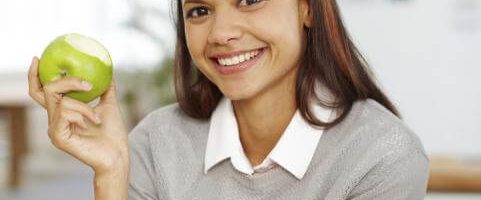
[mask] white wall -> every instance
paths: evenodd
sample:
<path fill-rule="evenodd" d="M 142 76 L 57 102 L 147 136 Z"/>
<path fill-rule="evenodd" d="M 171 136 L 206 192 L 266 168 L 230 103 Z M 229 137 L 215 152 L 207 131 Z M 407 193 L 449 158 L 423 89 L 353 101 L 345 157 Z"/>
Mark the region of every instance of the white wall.
<path fill-rule="evenodd" d="M 481 157 L 481 83 L 480 79 L 481 67 L 479 59 L 481 55 L 481 0 L 414 0 L 403 2 L 397 2 L 386 0 L 339 0 L 346 24 L 358 46 L 367 58 L 385 89 L 398 105 L 404 117 L 405 121 L 421 138 L 429 154 L 446 153 L 455 155 L 474 156 Z"/>

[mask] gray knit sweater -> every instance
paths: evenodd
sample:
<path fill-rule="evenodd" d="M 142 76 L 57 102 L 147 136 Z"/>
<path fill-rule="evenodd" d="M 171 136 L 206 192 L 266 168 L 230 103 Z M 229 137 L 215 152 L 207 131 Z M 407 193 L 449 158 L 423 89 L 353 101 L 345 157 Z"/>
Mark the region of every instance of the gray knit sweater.
<path fill-rule="evenodd" d="M 424 199 L 428 175 L 428 160 L 417 136 L 401 121 L 374 100 L 356 101 L 346 119 L 336 126 L 324 132 L 319 143 L 305 176 L 299 180 L 279 166 L 264 173 L 255 175 L 246 175 L 234 169 L 228 158 L 214 167 L 206 174 L 203 173 L 205 148 L 210 124 L 208 120 L 198 120 L 189 117 L 175 104 L 157 110 L 151 113 L 137 125 L 129 135 L 131 166 L 129 193 L 129 200 L 235 200 L 239 199 L 254 200 L 294 199 L 305 200 L 324 199 L 329 200 L 346 199 L 361 200 L 386 199 L 390 200 L 399 199 Z"/>

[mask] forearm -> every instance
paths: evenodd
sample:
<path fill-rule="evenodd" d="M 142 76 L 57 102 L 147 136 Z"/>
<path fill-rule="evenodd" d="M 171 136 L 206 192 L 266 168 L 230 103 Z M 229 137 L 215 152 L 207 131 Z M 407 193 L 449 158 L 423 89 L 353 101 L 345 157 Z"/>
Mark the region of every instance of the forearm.
<path fill-rule="evenodd" d="M 110 172 L 106 174 L 96 174 L 94 178 L 94 186 L 95 200 L 127 200 L 128 198 L 129 167 L 125 166 L 113 172 Z"/>

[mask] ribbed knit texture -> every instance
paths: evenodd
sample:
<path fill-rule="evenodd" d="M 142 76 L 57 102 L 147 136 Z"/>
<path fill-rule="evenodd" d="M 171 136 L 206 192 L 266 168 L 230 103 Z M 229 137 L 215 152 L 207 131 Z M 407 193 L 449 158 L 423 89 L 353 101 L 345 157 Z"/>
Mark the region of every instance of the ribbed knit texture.
<path fill-rule="evenodd" d="M 208 120 L 199 120 L 188 117 L 176 104 L 161 108 L 151 113 L 137 125 L 129 135 L 131 166 L 129 193 L 129 200 L 247 200 L 291 200 L 349 199 L 358 200 L 387 199 L 391 200 L 400 199 L 416 200 L 424 198 L 428 175 L 428 160 L 418 138 L 404 123 L 375 101 L 369 99 L 356 102 L 347 117 L 338 125 L 324 132 L 318 145 L 312 161 L 304 177 L 300 180 L 279 166 L 261 174 L 246 175 L 234 169 L 229 159 L 224 160 L 212 168 L 207 174 L 203 173 L 204 159 L 207 136 L 210 124 Z"/>

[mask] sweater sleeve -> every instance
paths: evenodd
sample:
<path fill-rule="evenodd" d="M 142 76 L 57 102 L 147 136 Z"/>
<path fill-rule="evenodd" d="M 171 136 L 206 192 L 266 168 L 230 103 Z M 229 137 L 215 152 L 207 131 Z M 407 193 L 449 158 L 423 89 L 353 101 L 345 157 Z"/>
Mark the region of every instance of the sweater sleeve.
<path fill-rule="evenodd" d="M 129 200 L 159 200 L 157 193 L 155 189 L 155 180 L 154 182 L 155 173 L 153 165 L 153 160 L 149 142 L 149 134 L 147 129 L 141 124 L 146 124 L 144 119 L 144 123 L 140 123 L 138 126 L 133 129 L 129 135 L 129 145 L 130 167 L 129 186 L 128 190 L 128 194 Z"/>
<path fill-rule="evenodd" d="M 411 151 L 410 153 L 406 154 L 394 162 L 386 166 L 381 165 L 372 169 L 360 182 L 353 191 L 348 199 L 353 200 L 382 200 L 386 199 L 395 200 L 423 200 L 425 195 L 428 177 L 428 159 L 422 151 Z"/>

